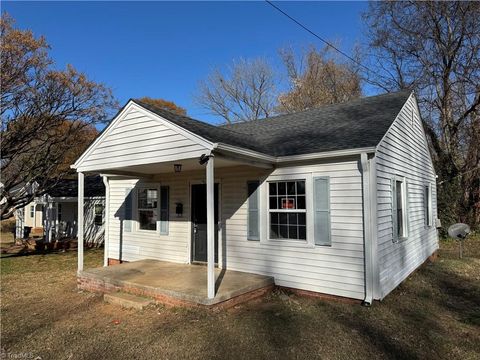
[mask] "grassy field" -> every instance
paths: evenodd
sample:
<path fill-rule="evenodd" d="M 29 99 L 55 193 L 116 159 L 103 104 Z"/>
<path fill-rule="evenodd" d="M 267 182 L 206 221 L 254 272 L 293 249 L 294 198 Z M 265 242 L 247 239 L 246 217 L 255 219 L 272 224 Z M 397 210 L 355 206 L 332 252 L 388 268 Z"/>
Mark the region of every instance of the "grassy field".
<path fill-rule="evenodd" d="M 152 306 L 142 311 L 125 310 L 103 302 L 100 296 L 77 291 L 75 278 L 76 254 L 72 252 L 1 258 L 1 271 L 2 352 L 5 358 L 80 359 L 282 359 L 303 359 L 310 358 L 335 359 L 480 359 L 480 245 L 480 238 L 471 239 L 466 244 L 468 258 L 457 260 L 454 243 L 442 243 L 442 255 L 439 260 L 418 270 L 382 302 L 369 308 L 300 297 L 278 291 L 261 300 L 248 303 L 229 310 L 218 310 L 171 308 Z M 103 254 L 98 250 L 86 251 L 86 267 L 101 266 Z"/>

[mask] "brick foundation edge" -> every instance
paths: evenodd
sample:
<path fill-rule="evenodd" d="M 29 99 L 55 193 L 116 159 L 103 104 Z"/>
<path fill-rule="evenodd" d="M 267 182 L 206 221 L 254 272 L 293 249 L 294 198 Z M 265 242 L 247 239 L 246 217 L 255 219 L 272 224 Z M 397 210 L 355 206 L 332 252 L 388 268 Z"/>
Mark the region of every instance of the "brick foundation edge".
<path fill-rule="evenodd" d="M 362 300 L 326 294 L 318 292 L 293 288 L 274 285 L 274 284 L 245 293 L 219 303 L 211 305 L 198 304 L 168 296 L 149 292 L 135 287 L 131 288 L 123 286 L 117 286 L 99 279 L 91 278 L 87 276 L 77 276 L 77 287 L 79 289 L 96 293 L 101 293 L 121 291 L 136 295 L 149 297 L 155 299 L 157 303 L 173 307 L 177 306 L 190 307 L 196 307 L 219 308 L 227 309 L 246 302 L 262 297 L 276 288 L 283 289 L 296 295 L 336 302 L 351 304 L 362 304 Z M 436 261 L 438 257 L 438 250 L 435 250 L 426 260 L 421 266 L 423 266 L 428 263 L 432 263 Z M 112 258 L 108 258 L 108 266 L 121 264 L 128 262 Z"/>
<path fill-rule="evenodd" d="M 427 259 L 428 262 L 432 263 L 436 261 L 438 257 L 438 250 L 435 250 Z"/>
<path fill-rule="evenodd" d="M 108 258 L 108 263 L 107 261 L 108 266 L 121 264 L 124 263 L 128 263 L 128 261 L 121 260 L 112 258 Z"/>
<path fill-rule="evenodd" d="M 77 277 L 77 289 L 100 294 L 116 292 L 120 291 L 134 295 L 152 298 L 158 303 L 171 307 L 187 307 L 194 308 L 198 307 L 227 309 L 235 306 L 261 297 L 272 291 L 276 286 L 273 284 L 236 296 L 232 298 L 215 304 L 209 305 L 199 304 L 165 295 L 152 292 L 139 288 L 112 284 L 101 279 L 81 275 Z"/>
<path fill-rule="evenodd" d="M 333 295 L 312 291 L 293 288 L 280 286 L 277 286 L 278 289 L 282 289 L 299 296 L 319 299 L 323 300 L 336 302 L 350 304 L 362 304 L 362 300 L 345 297 Z"/>

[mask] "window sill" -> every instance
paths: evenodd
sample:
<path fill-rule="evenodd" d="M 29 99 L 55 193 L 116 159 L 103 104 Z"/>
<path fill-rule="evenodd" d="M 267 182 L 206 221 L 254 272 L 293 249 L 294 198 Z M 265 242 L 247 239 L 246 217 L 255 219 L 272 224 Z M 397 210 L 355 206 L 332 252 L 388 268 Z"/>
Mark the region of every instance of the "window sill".
<path fill-rule="evenodd" d="M 260 243 L 271 246 L 276 246 L 283 245 L 291 247 L 306 248 L 315 248 L 315 245 L 310 243 L 306 240 L 299 240 L 279 239 L 267 239 L 263 241 L 260 241 Z"/>
<path fill-rule="evenodd" d="M 395 240 L 394 238 L 393 243 L 397 244 L 401 244 L 407 241 L 408 239 L 408 237 L 401 237 L 396 239 Z"/>
<path fill-rule="evenodd" d="M 141 229 L 137 229 L 136 231 L 137 233 L 154 234 L 158 234 L 158 230 L 151 230 Z"/>

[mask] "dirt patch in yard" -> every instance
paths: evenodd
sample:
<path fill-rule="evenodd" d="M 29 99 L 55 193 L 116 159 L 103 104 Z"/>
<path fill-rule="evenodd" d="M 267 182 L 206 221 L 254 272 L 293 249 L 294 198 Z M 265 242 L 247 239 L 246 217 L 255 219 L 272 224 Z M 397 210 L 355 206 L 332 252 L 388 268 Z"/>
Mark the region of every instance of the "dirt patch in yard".
<path fill-rule="evenodd" d="M 142 311 L 128 310 L 104 303 L 100 296 L 76 290 L 76 253 L 66 252 L 1 259 L 2 277 L 2 350 L 5 355 L 31 354 L 46 359 L 246 359 L 302 359 L 311 358 L 336 359 L 480 359 L 480 258 L 470 257 L 462 260 L 441 258 L 434 264 L 425 266 L 410 277 L 381 303 L 375 303 L 371 308 L 297 296 L 280 290 L 264 298 L 226 310 L 170 308 L 151 306 Z M 85 256 L 86 267 L 102 266 L 103 254 L 100 250 L 88 250 Z"/>

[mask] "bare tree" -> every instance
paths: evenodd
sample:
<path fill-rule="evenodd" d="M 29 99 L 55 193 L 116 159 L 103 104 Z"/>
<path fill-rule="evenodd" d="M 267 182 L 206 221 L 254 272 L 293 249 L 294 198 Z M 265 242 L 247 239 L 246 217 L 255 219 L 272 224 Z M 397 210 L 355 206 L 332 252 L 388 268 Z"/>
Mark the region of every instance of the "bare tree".
<path fill-rule="evenodd" d="M 93 82 L 69 65 L 65 71 L 59 71 L 52 68 L 53 62 L 48 56 L 48 45 L 43 37 L 35 38 L 31 31 L 17 29 L 13 27 L 13 20 L 5 13 L 1 19 L 1 111 L 1 161 L 0 214 L 2 219 L 10 217 L 15 210 L 25 205 L 54 186 L 59 179 L 71 173 L 70 165 L 85 149 L 97 133 L 95 125 L 106 120 L 110 110 L 118 106 L 109 89 L 103 85 Z"/>
<path fill-rule="evenodd" d="M 424 117 L 424 127 L 429 138 L 439 181 L 439 212 L 445 225 L 459 220 L 479 224 L 480 216 L 480 67 L 480 2 L 373 2 L 364 16 L 369 34 L 370 51 L 373 56 L 369 66 L 373 71 L 365 75 L 368 82 L 384 90 L 389 91 L 406 88 L 412 88 L 416 90 Z"/>
<path fill-rule="evenodd" d="M 361 89 L 360 78 L 355 68 L 351 65 L 343 63 L 331 56 L 327 47 L 319 51 L 312 47 L 308 50 L 303 52 L 298 59 L 292 48 L 284 49 L 280 50 L 280 55 L 286 68 L 290 85 L 289 91 L 280 95 L 278 99 L 279 104 L 277 109 L 281 112 L 295 112 L 317 107 L 321 105 L 339 103 L 347 101 L 361 96 Z"/>
<path fill-rule="evenodd" d="M 273 113 L 275 105 L 275 84 L 274 73 L 271 67 L 265 59 L 259 59 L 247 60 L 241 59 L 236 61 L 225 71 L 216 68 L 204 81 L 200 82 L 196 100 L 200 105 L 211 113 L 221 117 L 228 123 L 247 121 L 268 117 Z"/>

